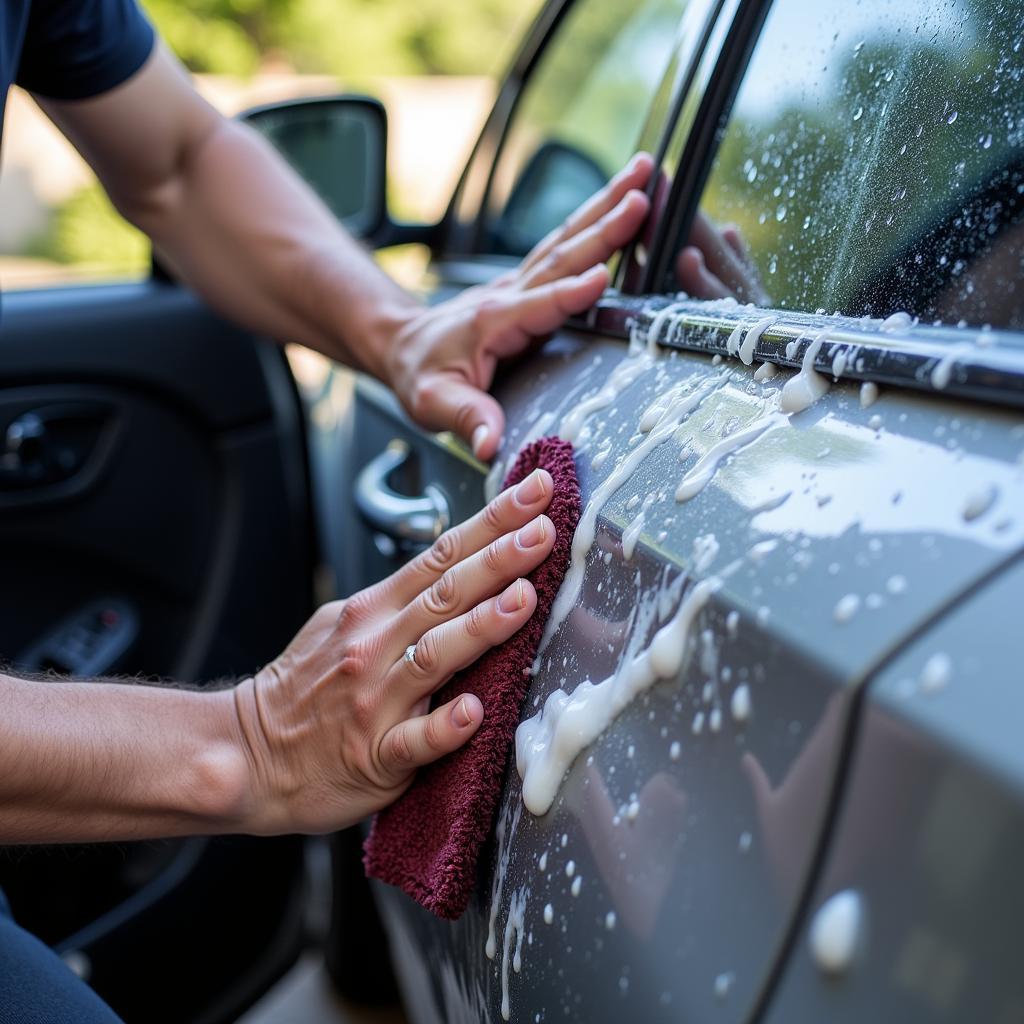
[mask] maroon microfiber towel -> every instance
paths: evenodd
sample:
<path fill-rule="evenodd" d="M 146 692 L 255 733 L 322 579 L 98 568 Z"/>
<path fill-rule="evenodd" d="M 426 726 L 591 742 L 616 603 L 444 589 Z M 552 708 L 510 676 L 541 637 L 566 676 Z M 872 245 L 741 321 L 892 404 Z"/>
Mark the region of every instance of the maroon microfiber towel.
<path fill-rule="evenodd" d="M 397 802 L 376 816 L 365 846 L 364 864 L 368 875 L 397 886 L 441 918 L 455 919 L 464 912 L 476 883 L 478 857 L 493 827 L 509 753 L 545 622 L 569 564 L 570 545 L 582 508 L 571 443 L 549 436 L 524 448 L 505 480 L 505 488 L 520 482 L 537 467 L 548 470 L 554 482 L 553 496 L 546 512 L 556 528 L 556 539 L 550 556 L 528 576 L 537 592 L 537 610 L 519 632 L 456 675 L 435 695 L 434 707 L 470 691 L 481 699 L 485 716 L 476 734 L 458 751 L 420 770 L 413 784 Z"/>

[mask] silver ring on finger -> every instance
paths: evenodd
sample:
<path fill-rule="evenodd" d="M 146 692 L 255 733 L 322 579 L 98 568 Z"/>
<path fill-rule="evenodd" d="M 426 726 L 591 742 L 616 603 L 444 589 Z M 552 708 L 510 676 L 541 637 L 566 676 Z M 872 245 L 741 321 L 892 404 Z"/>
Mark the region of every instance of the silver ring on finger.
<path fill-rule="evenodd" d="M 417 644 L 412 644 L 407 647 L 403 656 L 403 660 L 407 665 L 416 667 L 417 664 L 415 658 L 416 648 Z"/>

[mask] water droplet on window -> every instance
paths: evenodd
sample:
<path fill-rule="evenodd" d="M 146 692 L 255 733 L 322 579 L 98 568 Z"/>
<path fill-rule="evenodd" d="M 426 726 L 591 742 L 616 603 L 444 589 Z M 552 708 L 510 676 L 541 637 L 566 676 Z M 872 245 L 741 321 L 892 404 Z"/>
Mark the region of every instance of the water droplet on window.
<path fill-rule="evenodd" d="M 948 124 L 951 125 L 955 123 L 958 117 L 958 112 L 955 110 L 953 110 L 946 119 Z"/>
<path fill-rule="evenodd" d="M 768 270 L 770 274 L 775 274 L 777 270 L 777 259 L 774 255 L 770 258 L 768 266 Z"/>
<path fill-rule="evenodd" d="M 860 120 L 863 115 L 864 111 L 863 106 L 858 107 L 853 116 L 853 120 L 856 121 Z"/>
<path fill-rule="evenodd" d="M 777 221 L 781 222 L 785 220 L 787 212 L 787 208 L 785 204 L 781 204 L 777 207 L 775 216 Z"/>
<path fill-rule="evenodd" d="M 989 149 L 992 144 L 992 133 L 988 133 L 979 137 L 979 143 L 983 149 Z"/>

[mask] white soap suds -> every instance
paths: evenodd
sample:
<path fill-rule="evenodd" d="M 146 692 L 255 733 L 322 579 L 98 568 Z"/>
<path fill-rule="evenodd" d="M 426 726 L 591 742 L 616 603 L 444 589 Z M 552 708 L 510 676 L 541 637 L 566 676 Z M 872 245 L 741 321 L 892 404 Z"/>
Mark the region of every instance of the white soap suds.
<path fill-rule="evenodd" d="M 717 998 L 724 1000 L 728 995 L 735 981 L 735 976 L 733 972 L 723 972 L 716 977 L 714 984 L 714 992 Z"/>
<path fill-rule="evenodd" d="M 903 330 L 909 328 L 913 323 L 913 318 L 910 313 L 903 311 L 899 311 L 893 313 L 884 319 L 878 327 L 881 332 L 888 333 Z"/>
<path fill-rule="evenodd" d="M 907 588 L 907 581 L 904 576 L 897 574 L 892 576 L 887 580 L 886 587 L 887 591 L 892 595 L 896 596 L 905 592 Z"/>
<path fill-rule="evenodd" d="M 748 366 L 752 364 L 756 345 L 765 330 L 777 321 L 776 317 L 766 317 L 759 320 L 750 328 L 738 350 L 739 357 L 744 364 Z"/>
<path fill-rule="evenodd" d="M 693 545 L 693 574 L 698 577 L 705 574 L 719 553 L 720 546 L 714 534 L 710 533 L 705 535 L 700 535 L 695 538 Z"/>
<path fill-rule="evenodd" d="M 713 478 L 721 461 L 728 456 L 756 440 L 770 428 L 786 422 L 784 417 L 773 413 L 756 420 L 745 428 L 725 437 L 706 452 L 684 476 L 675 493 L 675 500 L 680 503 L 690 500 L 702 491 Z"/>
<path fill-rule="evenodd" d="M 767 362 L 763 362 L 754 373 L 754 380 L 758 382 L 764 382 L 772 379 L 777 375 L 779 368 L 777 364 Z"/>
<path fill-rule="evenodd" d="M 608 407 L 615 402 L 620 393 L 624 390 L 653 365 L 653 359 L 645 353 L 627 358 L 619 363 L 596 394 L 575 406 L 563 419 L 559 427 L 558 434 L 562 439 L 572 442 L 577 441 L 588 418 L 593 414 Z"/>
<path fill-rule="evenodd" d="M 511 1015 L 509 985 L 509 971 L 510 961 L 509 957 L 513 937 L 516 937 L 516 948 L 511 964 L 517 974 L 521 969 L 521 953 L 524 934 L 524 920 L 528 890 L 522 888 L 513 894 L 505 927 L 501 973 L 502 987 L 501 1016 L 505 1021 L 509 1020 Z"/>
<path fill-rule="evenodd" d="M 631 560 L 637 543 L 642 533 L 645 524 L 647 513 L 656 498 L 655 492 L 651 492 L 645 498 L 639 511 L 623 532 L 622 537 L 622 548 L 623 558 L 626 562 Z"/>
<path fill-rule="evenodd" d="M 998 496 L 998 488 L 992 483 L 968 494 L 962 509 L 962 516 L 965 521 L 971 522 L 979 518 L 991 509 Z"/>
<path fill-rule="evenodd" d="M 721 383 L 719 377 L 707 382 L 694 393 L 682 398 L 667 410 L 657 425 L 609 474 L 596 489 L 584 508 L 572 540 L 570 552 L 570 565 L 555 600 L 539 644 L 536 665 L 551 639 L 568 614 L 576 607 L 585 574 L 585 560 L 595 538 L 597 517 L 611 496 L 623 486 L 653 450 L 671 438 L 679 424 Z"/>
<path fill-rule="evenodd" d="M 731 703 L 731 711 L 734 719 L 738 722 L 745 722 L 749 719 L 752 708 L 752 702 L 749 687 L 745 684 L 740 684 L 732 694 Z"/>
<path fill-rule="evenodd" d="M 944 652 L 936 652 L 929 657 L 922 670 L 919 680 L 919 685 L 922 692 L 927 693 L 934 693 L 948 686 L 952 678 L 953 672 L 953 663 L 949 655 Z"/>
<path fill-rule="evenodd" d="M 837 603 L 834 609 L 834 617 L 837 622 L 841 623 L 845 623 L 852 619 L 859 609 L 861 602 L 860 596 L 854 593 L 850 593 L 842 597 Z"/>
<path fill-rule="evenodd" d="M 874 404 L 878 397 L 879 391 L 877 384 L 872 381 L 866 381 L 861 386 L 859 400 L 862 408 L 867 408 Z"/>
<path fill-rule="evenodd" d="M 844 973 L 852 965 L 860 941 L 864 915 L 863 902 L 860 894 L 853 890 L 843 890 L 833 895 L 817 911 L 812 923 L 809 936 L 812 955 L 816 964 L 822 971 L 832 975 Z"/>
<path fill-rule="evenodd" d="M 516 802 L 509 821 L 509 813 L 507 807 L 499 818 L 496 833 L 498 844 L 498 855 L 492 887 L 492 892 L 485 952 L 489 959 L 494 959 L 497 951 L 495 925 L 500 908 L 505 878 L 508 870 L 512 835 L 515 831 L 521 816 L 521 806 Z"/>
<path fill-rule="evenodd" d="M 933 387 L 940 390 L 946 388 L 951 381 L 953 372 L 957 362 L 969 360 L 975 355 L 972 343 L 960 343 L 949 345 L 946 353 L 934 363 L 930 373 L 930 380 Z"/>
<path fill-rule="evenodd" d="M 562 779 L 576 757 L 600 735 L 624 708 L 659 679 L 673 679 L 681 669 L 691 628 L 697 616 L 720 585 L 718 580 L 710 578 L 697 582 L 684 597 L 674 616 L 656 632 L 648 648 L 600 683 L 583 680 L 570 695 L 559 687 L 547 698 L 541 712 L 523 721 L 516 730 L 516 763 L 522 782 L 523 803 L 534 815 L 542 815 L 550 809 Z"/>
<path fill-rule="evenodd" d="M 783 387 L 780 399 L 780 407 L 783 412 L 795 414 L 807 409 L 829 391 L 830 385 L 828 379 L 814 369 L 816 358 L 827 337 L 827 331 L 821 331 L 809 344 L 804 354 L 800 371 L 788 380 Z"/>

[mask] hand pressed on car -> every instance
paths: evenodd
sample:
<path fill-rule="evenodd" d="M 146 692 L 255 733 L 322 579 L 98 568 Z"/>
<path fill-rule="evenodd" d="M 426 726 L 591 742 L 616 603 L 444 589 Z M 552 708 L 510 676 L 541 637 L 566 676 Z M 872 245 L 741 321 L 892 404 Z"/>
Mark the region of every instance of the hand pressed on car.
<path fill-rule="evenodd" d="M 550 474 L 539 469 L 393 575 L 365 591 L 319 609 L 278 659 L 232 689 L 211 692 L 100 681 L 26 680 L 0 674 L 0 807 L 0 843 L 109 840 L 220 832 L 270 833 L 331 831 L 353 823 L 392 802 L 409 785 L 417 768 L 461 746 L 477 729 L 486 711 L 471 694 L 429 712 L 430 697 L 450 676 L 514 634 L 533 615 L 537 596 L 525 577 L 549 555 L 555 539 L 554 525 L 544 514 L 554 490 Z"/>
<path fill-rule="evenodd" d="M 394 801 L 410 783 L 416 769 L 460 747 L 476 730 L 487 711 L 473 695 L 465 695 L 428 713 L 429 698 L 456 672 L 517 632 L 533 614 L 537 594 L 525 576 L 545 559 L 553 546 L 556 530 L 544 513 L 554 488 L 548 472 L 537 470 L 516 487 L 508 490 L 471 520 L 443 535 L 430 549 L 384 581 L 343 601 L 328 603 L 315 614 L 280 657 L 235 690 L 239 720 L 251 769 L 253 832 L 330 831 L 356 821 Z"/>
<path fill-rule="evenodd" d="M 604 261 L 633 238 L 648 212 L 649 202 L 643 191 L 654 164 L 649 154 L 640 153 L 612 180 L 534 248 L 515 270 L 488 284 L 469 289 L 446 303 L 412 312 L 406 325 L 397 331 L 384 375 L 414 419 L 428 429 L 450 429 L 469 442 L 478 458 L 489 459 L 496 453 L 504 427 L 504 415 L 498 402 L 487 393 L 499 360 L 522 354 L 534 338 L 548 335 L 572 315 L 585 311 L 598 300 L 609 282 Z"/>

